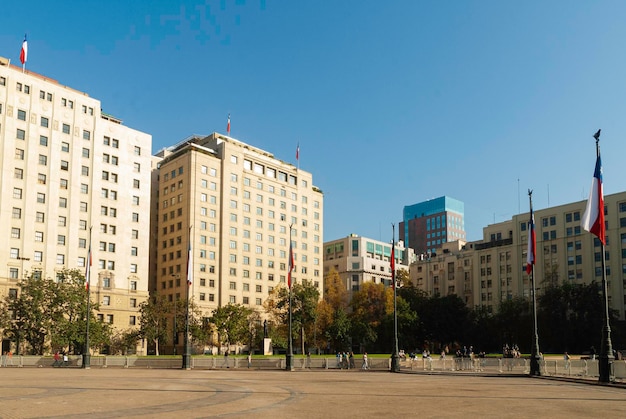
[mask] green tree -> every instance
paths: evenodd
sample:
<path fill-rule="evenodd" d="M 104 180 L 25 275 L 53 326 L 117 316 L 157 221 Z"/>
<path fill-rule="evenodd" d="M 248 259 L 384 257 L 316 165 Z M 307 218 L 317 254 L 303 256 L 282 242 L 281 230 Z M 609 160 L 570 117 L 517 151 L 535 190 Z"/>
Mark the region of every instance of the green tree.
<path fill-rule="evenodd" d="M 496 315 L 496 323 L 500 332 L 500 338 L 501 344 L 518 345 L 521 351 L 529 351 L 532 340 L 532 329 L 533 325 L 532 308 L 529 299 L 524 297 L 515 297 L 509 300 L 505 300 L 500 303 L 498 311 Z"/>
<path fill-rule="evenodd" d="M 353 294 L 350 304 L 352 311 L 350 317 L 352 325 L 352 338 L 357 340 L 363 348 L 371 344 L 377 341 L 379 334 L 379 328 L 382 322 L 388 314 L 393 313 L 393 289 L 385 287 L 382 283 L 367 282 L 362 284 L 361 288 Z M 390 345 L 386 345 L 388 349 Z"/>
<path fill-rule="evenodd" d="M 161 295 L 154 295 L 139 305 L 140 321 L 140 328 L 141 336 L 147 340 L 154 343 L 155 347 L 155 355 L 160 355 L 159 347 L 161 342 L 166 342 L 168 329 L 167 326 L 167 321 L 173 311 L 170 303 Z"/>
<path fill-rule="evenodd" d="M 401 288 L 407 286 L 411 283 L 410 278 L 409 271 L 405 269 L 398 269 L 396 272 L 396 281 L 400 289 Z"/>
<path fill-rule="evenodd" d="M 76 269 L 62 271 L 61 281 L 57 283 L 57 288 L 51 305 L 58 307 L 65 313 L 54 322 L 51 339 L 54 347 L 67 348 L 69 352 L 77 353 L 83 353 L 86 337 L 86 326 L 85 322 L 87 309 L 87 296 L 89 295 L 92 300 L 89 305 L 90 310 L 89 317 L 89 335 L 90 349 L 95 348 L 101 349 L 110 344 L 113 331 L 110 325 L 97 320 L 96 313 L 100 305 L 94 301 L 85 288 L 85 279 L 83 273 Z"/>
<path fill-rule="evenodd" d="M 119 354 L 126 355 L 132 352 L 141 338 L 141 334 L 140 330 L 136 329 L 127 329 L 122 331 L 116 331 L 113 335 L 110 341 L 109 348 L 110 354 Z"/>
<path fill-rule="evenodd" d="M 316 347 L 320 340 L 323 346 L 337 350 L 345 348 L 349 343 L 351 323 L 347 315 L 348 301 L 348 295 L 346 287 L 335 269 L 332 267 L 324 282 L 325 286 L 323 299 L 319 302 L 317 307 L 316 336 Z"/>
<path fill-rule="evenodd" d="M 87 294 L 84 287 L 84 276 L 78 269 L 70 269 L 59 272 L 55 280 L 32 275 L 18 282 L 19 291 L 17 296 L 9 296 L 2 303 L 2 311 L 8 314 L 2 317 L 5 334 L 20 345 L 23 340 L 28 344 L 28 352 L 35 354 L 43 354 L 49 349 L 49 345 L 69 352 L 82 353 L 85 341 L 86 331 Z M 109 326 L 97 321 L 94 312 L 99 307 L 95 303 L 90 305 L 90 343 L 94 346 L 101 346 L 108 343 L 110 338 Z"/>
<path fill-rule="evenodd" d="M 238 344 L 242 344 L 249 341 L 251 320 L 254 310 L 239 304 L 230 304 L 219 307 L 214 311 L 210 321 L 214 326 L 220 337 L 220 348 L 222 343 L 226 344 L 228 349 L 232 343 Z"/>
<path fill-rule="evenodd" d="M 538 319 L 539 343 L 542 351 L 557 352 L 567 351 L 580 353 L 589 351 L 592 345 L 599 351 L 601 344 L 602 331 L 605 321 L 604 303 L 599 282 L 594 281 L 588 284 L 578 284 L 566 283 L 546 287 L 543 293 L 538 296 Z M 618 324 L 616 312 L 610 309 L 609 313 L 611 326 Z M 612 327 L 612 341 L 615 337 L 619 341 L 619 329 Z"/>
<path fill-rule="evenodd" d="M 291 289 L 292 299 L 292 330 L 299 330 L 301 347 L 304 354 L 305 350 L 305 345 L 306 339 L 312 335 L 314 330 L 317 317 L 317 306 L 319 299 L 319 292 L 312 282 L 304 279 L 302 282 L 293 284 Z M 279 329 L 283 335 L 288 333 L 289 293 L 289 289 L 285 287 L 277 287 L 270 294 L 264 305 L 266 311 L 274 322 L 283 326 Z"/>

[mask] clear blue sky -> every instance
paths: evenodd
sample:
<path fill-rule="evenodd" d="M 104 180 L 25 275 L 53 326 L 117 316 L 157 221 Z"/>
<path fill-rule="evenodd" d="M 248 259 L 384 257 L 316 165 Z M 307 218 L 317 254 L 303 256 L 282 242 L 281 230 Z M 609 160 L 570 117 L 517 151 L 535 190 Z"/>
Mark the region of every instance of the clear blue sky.
<path fill-rule="evenodd" d="M 463 1 L 283 0 L 163 1 L 13 1 L 3 5 L 0 20 L 0 54 L 19 64 L 19 49 L 25 32 L 29 36 L 29 68 L 100 99 L 104 111 L 124 120 L 125 125 L 153 134 L 153 152 L 193 134 L 225 133 L 227 115 L 231 113 L 231 136 L 273 153 L 277 157 L 295 164 L 296 144 L 300 143 L 300 168 L 313 173 L 314 183 L 325 192 L 325 241 L 355 233 L 384 241 L 391 240 L 391 224 L 401 221 L 402 207 L 446 194 L 464 202 L 468 240 L 481 239 L 483 227 L 528 210 L 527 188 L 534 189 L 534 207 L 540 209 L 587 198 L 595 161 L 594 133 L 601 127 L 605 195 L 626 190 L 626 1 L 511 1 L 489 0 Z"/>

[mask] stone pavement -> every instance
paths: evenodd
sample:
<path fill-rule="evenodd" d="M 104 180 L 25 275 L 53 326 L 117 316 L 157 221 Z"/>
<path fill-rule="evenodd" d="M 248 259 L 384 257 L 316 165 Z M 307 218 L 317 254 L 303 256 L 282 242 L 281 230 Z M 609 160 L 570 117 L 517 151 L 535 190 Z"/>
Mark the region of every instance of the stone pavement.
<path fill-rule="evenodd" d="M 250 370 L 190 370 L 95 368 L 87 370 L 72 368 L 0 368 L 0 418 L 114 418 L 121 417 L 144 418 L 254 417 L 289 418 L 353 418 L 378 417 L 393 418 L 416 417 L 545 417 L 554 418 L 593 417 L 623 417 L 626 413 L 626 389 L 621 388 L 526 377 L 432 375 L 363 371 L 297 371 L 293 372 Z"/>

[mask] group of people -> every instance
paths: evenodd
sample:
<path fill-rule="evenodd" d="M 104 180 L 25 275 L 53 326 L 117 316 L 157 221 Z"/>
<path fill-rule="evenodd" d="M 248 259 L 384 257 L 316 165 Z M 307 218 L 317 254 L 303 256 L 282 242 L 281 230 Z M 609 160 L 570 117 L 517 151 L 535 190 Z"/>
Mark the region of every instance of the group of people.
<path fill-rule="evenodd" d="M 353 351 L 347 352 L 346 351 L 342 352 L 340 351 L 336 353 L 337 368 L 342 369 L 354 369 L 356 368 L 355 364 L 354 355 Z M 361 369 L 365 370 L 369 369 L 368 359 L 367 352 L 363 353 L 363 360 L 362 364 Z"/>
<path fill-rule="evenodd" d="M 56 351 L 53 357 L 54 361 L 52 365 L 54 367 L 67 367 L 69 363 L 68 355 L 66 353 L 60 354 L 59 351 Z"/>
<path fill-rule="evenodd" d="M 7 367 L 10 363 L 11 367 L 13 364 L 13 354 L 11 350 L 3 352 L 2 357 L 2 365 L 3 367 Z"/>

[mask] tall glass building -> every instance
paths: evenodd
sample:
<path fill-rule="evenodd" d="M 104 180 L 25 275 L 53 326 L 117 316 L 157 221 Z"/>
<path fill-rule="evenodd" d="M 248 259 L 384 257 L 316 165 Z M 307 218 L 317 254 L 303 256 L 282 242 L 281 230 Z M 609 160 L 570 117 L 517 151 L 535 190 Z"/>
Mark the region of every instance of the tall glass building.
<path fill-rule="evenodd" d="M 464 228 L 464 203 L 448 196 L 444 196 L 404 207 L 403 220 L 400 224 L 399 231 L 399 239 L 404 241 L 407 247 L 414 249 L 417 255 L 421 254 L 436 253 L 443 243 L 460 239 L 465 241 L 466 235 Z"/>

